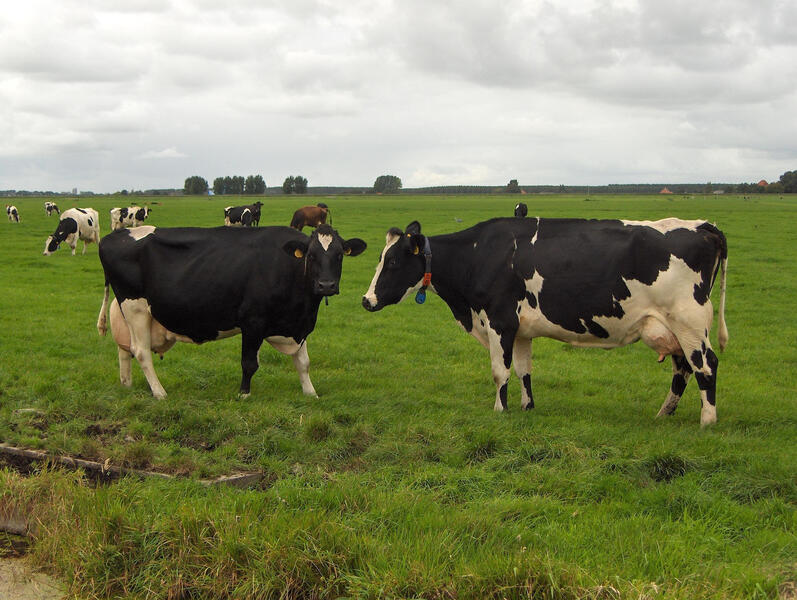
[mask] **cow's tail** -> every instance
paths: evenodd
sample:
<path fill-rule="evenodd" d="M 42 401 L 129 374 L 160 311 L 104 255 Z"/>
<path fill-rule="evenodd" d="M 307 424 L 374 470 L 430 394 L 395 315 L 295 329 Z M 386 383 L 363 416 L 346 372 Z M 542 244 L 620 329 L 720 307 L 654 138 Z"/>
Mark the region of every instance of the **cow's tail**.
<path fill-rule="evenodd" d="M 720 350 L 723 351 L 727 345 L 729 339 L 729 335 L 725 318 L 726 288 L 727 260 L 728 256 L 727 241 L 725 236 L 715 225 L 708 223 L 703 223 L 699 228 L 709 232 L 714 235 L 717 248 L 717 270 L 714 274 L 714 283 L 716 279 L 719 270 L 720 280 L 720 299 L 718 311 L 718 339 Z"/>
<path fill-rule="evenodd" d="M 109 284 L 106 278 L 103 300 L 97 322 L 97 329 L 100 336 L 105 336 L 107 332 L 107 318 L 109 299 Z"/>
<path fill-rule="evenodd" d="M 721 258 L 720 267 L 721 271 L 720 280 L 720 300 L 718 312 L 718 338 L 720 350 L 723 351 L 727 345 L 729 336 L 725 318 L 726 284 L 727 258 L 727 252 L 725 257 Z"/>

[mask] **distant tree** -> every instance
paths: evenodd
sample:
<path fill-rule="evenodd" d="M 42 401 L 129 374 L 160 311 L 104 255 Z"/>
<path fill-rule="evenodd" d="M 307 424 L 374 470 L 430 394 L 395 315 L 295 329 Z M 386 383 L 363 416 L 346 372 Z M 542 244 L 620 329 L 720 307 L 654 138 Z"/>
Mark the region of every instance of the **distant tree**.
<path fill-rule="evenodd" d="M 258 174 L 259 175 L 251 175 L 246 178 L 244 186 L 244 193 L 249 195 L 256 194 L 262 194 L 265 192 L 266 186 L 265 182 L 262 176 Z"/>
<path fill-rule="evenodd" d="M 213 186 L 213 190 L 215 195 L 223 195 L 225 192 L 225 186 L 224 181 L 226 180 L 222 177 L 218 177 L 214 179 Z"/>
<path fill-rule="evenodd" d="M 244 193 L 246 181 L 243 176 L 224 176 L 224 194 L 235 194 L 240 195 Z"/>
<path fill-rule="evenodd" d="M 122 189 L 120 193 L 121 195 L 126 196 L 128 195 L 128 190 L 126 189 Z"/>
<path fill-rule="evenodd" d="M 293 176 L 288 176 L 284 181 L 282 185 L 282 189 L 284 194 L 290 194 L 294 192 L 295 180 Z"/>
<path fill-rule="evenodd" d="M 301 175 L 297 175 L 294 179 L 294 192 L 298 194 L 306 194 L 308 186 L 308 180 Z"/>
<path fill-rule="evenodd" d="M 373 189 L 377 193 L 384 193 L 388 194 L 393 193 L 397 193 L 402 187 L 402 183 L 399 177 L 392 175 L 380 175 L 375 181 Z"/>
<path fill-rule="evenodd" d="M 184 193 L 188 195 L 193 195 L 206 194 L 208 190 L 208 184 L 206 180 L 200 176 L 191 176 L 185 180 Z"/>
<path fill-rule="evenodd" d="M 704 195 L 705 194 L 709 194 L 713 193 L 714 189 L 713 185 L 709 180 L 705 186 L 703 190 Z"/>
<path fill-rule="evenodd" d="M 513 180 L 510 180 L 506 187 L 506 192 L 511 193 L 520 193 L 520 187 L 517 180 L 515 179 L 511 179 Z"/>
<path fill-rule="evenodd" d="M 797 170 L 792 171 L 788 171 L 781 175 L 779 179 L 779 183 L 783 185 L 783 191 L 786 193 L 797 193 Z"/>
<path fill-rule="evenodd" d="M 785 187 L 782 183 L 778 181 L 779 182 L 774 182 L 768 185 L 765 192 L 769 194 L 781 194 L 785 192 Z"/>

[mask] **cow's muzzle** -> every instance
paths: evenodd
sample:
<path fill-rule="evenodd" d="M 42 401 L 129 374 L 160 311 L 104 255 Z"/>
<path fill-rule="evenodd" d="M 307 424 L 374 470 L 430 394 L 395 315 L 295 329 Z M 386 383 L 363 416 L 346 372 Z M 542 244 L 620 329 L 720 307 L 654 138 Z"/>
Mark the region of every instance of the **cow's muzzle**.
<path fill-rule="evenodd" d="M 363 295 L 362 302 L 362 306 L 370 312 L 376 312 L 382 308 L 377 304 L 372 304 L 371 300 L 367 297 Z"/>
<path fill-rule="evenodd" d="M 315 282 L 314 288 L 315 294 L 323 296 L 328 296 L 335 295 L 339 293 L 339 285 L 337 281 L 332 280 L 320 281 L 320 280 Z"/>

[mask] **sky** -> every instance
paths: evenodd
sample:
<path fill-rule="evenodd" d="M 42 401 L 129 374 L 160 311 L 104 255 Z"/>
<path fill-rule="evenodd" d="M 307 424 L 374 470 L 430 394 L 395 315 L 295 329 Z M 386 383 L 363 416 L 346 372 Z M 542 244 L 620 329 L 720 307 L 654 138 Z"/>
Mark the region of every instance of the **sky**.
<path fill-rule="evenodd" d="M 302 174 L 312 186 L 371 186 L 379 174 L 399 175 L 405 188 L 444 185 L 503 185 L 515 178 L 522 185 L 598 185 L 616 183 L 758 182 L 797 168 L 797 3 L 793 0 L 567 0 L 449 0 L 29 0 L 7 4 L 0 13 L 0 189 L 107 192 L 182 187 L 186 178 L 261 174 L 269 186 L 279 186 L 288 175 Z"/>

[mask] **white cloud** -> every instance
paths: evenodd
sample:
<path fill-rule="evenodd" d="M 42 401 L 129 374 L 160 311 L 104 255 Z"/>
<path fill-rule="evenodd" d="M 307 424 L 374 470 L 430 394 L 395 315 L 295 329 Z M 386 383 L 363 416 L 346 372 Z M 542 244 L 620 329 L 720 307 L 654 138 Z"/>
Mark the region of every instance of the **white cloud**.
<path fill-rule="evenodd" d="M 792 116 L 797 108 L 797 41 L 790 30 L 797 19 L 797 4 L 786 0 L 694 2 L 690 0 L 584 0 L 562 3 L 533 0 L 427 2 L 418 0 L 274 0 L 264 3 L 253 0 L 136 0 L 113 4 L 98 0 L 33 0 L 8 6 L 0 15 L 0 171 L 5 187 L 37 189 L 88 189 L 111 192 L 122 188 L 179 187 L 187 176 L 261 173 L 271 185 L 299 171 L 313 184 L 369 185 L 383 171 L 401 175 L 406 187 L 443 184 L 504 184 L 513 177 L 524 183 L 605 183 L 625 181 L 733 181 L 771 179 L 797 166 L 797 127 Z M 191 148 L 190 157 L 176 148 Z"/>
<path fill-rule="evenodd" d="M 186 158 L 187 155 L 179 151 L 175 147 L 172 147 L 161 150 L 150 150 L 141 154 L 138 158 L 143 159 L 167 159 Z"/>

